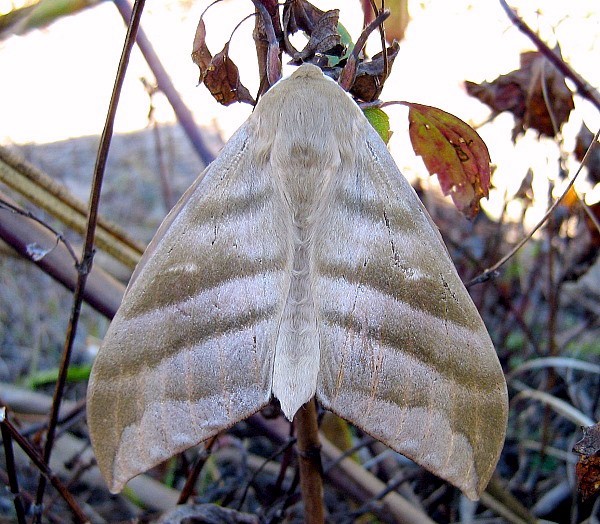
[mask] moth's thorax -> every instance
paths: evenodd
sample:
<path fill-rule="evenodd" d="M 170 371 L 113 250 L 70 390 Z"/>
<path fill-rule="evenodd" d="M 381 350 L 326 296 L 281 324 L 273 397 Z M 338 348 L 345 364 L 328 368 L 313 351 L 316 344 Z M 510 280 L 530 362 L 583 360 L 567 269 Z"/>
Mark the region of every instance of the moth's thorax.
<path fill-rule="evenodd" d="M 252 116 L 260 130 L 260 143 L 256 144 L 257 163 L 261 163 L 272 178 L 276 193 L 281 202 L 279 218 L 285 227 L 288 243 L 288 288 L 278 331 L 273 378 L 273 392 L 280 401 L 284 412 L 291 419 L 297 410 L 315 394 L 320 360 L 318 306 L 315 302 L 314 284 L 315 272 L 314 253 L 319 238 L 318 229 L 327 219 L 331 194 L 335 189 L 341 170 L 350 168 L 347 164 L 355 162 L 355 153 L 351 148 L 351 139 L 359 132 L 364 120 L 356 105 L 334 84 L 318 73 L 314 75 L 293 76 L 287 83 L 272 89 L 263 99 Z"/>

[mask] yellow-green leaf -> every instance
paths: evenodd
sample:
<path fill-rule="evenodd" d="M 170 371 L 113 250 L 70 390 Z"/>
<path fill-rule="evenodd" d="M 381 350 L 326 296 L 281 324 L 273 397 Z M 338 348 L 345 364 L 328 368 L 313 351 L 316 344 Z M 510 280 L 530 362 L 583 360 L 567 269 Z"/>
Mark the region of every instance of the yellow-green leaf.
<path fill-rule="evenodd" d="M 387 144 L 392 134 L 390 130 L 389 117 L 382 109 L 373 107 L 375 108 L 367 108 L 363 110 L 363 112 L 367 119 L 385 143 Z"/>

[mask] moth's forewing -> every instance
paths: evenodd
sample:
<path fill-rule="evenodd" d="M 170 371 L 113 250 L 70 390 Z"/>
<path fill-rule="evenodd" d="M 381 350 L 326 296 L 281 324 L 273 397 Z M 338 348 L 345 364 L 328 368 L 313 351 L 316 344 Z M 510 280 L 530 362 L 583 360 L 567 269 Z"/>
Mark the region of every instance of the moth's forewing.
<path fill-rule="evenodd" d="M 272 370 L 279 314 L 285 294 L 286 247 L 271 239 L 284 237 L 280 223 L 274 221 L 273 181 L 256 170 L 247 153 L 256 133 L 246 123 L 228 143 L 200 181 L 195 184 L 166 219 L 150 246 L 105 337 L 93 369 L 88 390 L 88 422 L 98 464 L 112 492 L 119 492 L 130 478 L 247 417 L 269 402 L 271 395 Z"/>
<path fill-rule="evenodd" d="M 316 396 L 324 406 L 461 489 L 471 498 L 477 498 L 489 481 L 503 446 L 508 409 L 506 383 L 495 350 L 481 318 L 459 277 L 437 230 L 412 188 L 399 171 L 382 140 L 343 92 L 331 91 L 330 102 L 339 116 L 331 128 L 335 141 L 346 144 L 341 153 L 347 160 L 335 172 L 326 210 L 315 233 L 314 291 L 318 311 L 321 352 L 321 368 Z"/>

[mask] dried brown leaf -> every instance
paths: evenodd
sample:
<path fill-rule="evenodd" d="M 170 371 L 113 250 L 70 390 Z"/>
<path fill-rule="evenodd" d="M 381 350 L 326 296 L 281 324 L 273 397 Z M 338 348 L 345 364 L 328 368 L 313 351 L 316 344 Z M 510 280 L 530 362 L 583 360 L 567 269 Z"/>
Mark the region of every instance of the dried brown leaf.
<path fill-rule="evenodd" d="M 288 21 L 286 31 L 293 35 L 296 31 L 301 30 L 310 35 L 320 19 L 322 18 L 325 13 L 306 0 L 294 0 L 284 5 L 284 20 L 287 16 Z"/>
<path fill-rule="evenodd" d="M 337 28 L 339 16 L 339 10 L 335 10 L 327 11 L 318 21 L 310 35 L 309 40 L 304 49 L 293 59 L 305 61 L 318 53 L 324 53 L 329 50 L 340 44 L 341 38 L 338 32 Z"/>
<path fill-rule="evenodd" d="M 588 174 L 588 178 L 593 184 L 600 183 L 600 143 L 596 140 L 592 145 L 592 150 L 586 162 L 586 166 Z M 581 128 L 576 138 L 576 143 L 574 153 L 577 160 L 581 162 L 588 148 L 594 139 L 594 135 L 583 122 Z"/>
<path fill-rule="evenodd" d="M 255 102 L 253 98 L 245 86 L 241 83 L 238 69 L 234 62 L 228 57 L 229 47 L 229 42 L 224 45 L 224 49 L 213 57 L 205 73 L 203 81 L 205 85 L 217 101 L 224 105 L 228 105 L 234 102 L 244 102 L 254 104 Z"/>
<path fill-rule="evenodd" d="M 383 54 L 381 52 L 373 56 L 372 60 L 367 62 L 362 62 L 358 65 L 356 77 L 352 86 L 349 92 L 356 98 L 366 102 L 370 102 L 376 100 L 381 92 L 384 80 L 383 76 L 385 71 Z M 390 71 L 394 61 L 399 51 L 399 44 L 395 42 L 387 49 L 388 71 Z"/>
<path fill-rule="evenodd" d="M 507 110 L 515 115 L 515 127 L 513 131 L 513 140 L 530 127 L 547 136 L 555 137 L 557 132 L 568 119 L 571 111 L 574 107 L 573 97 L 565 82 L 565 78 L 559 70 L 546 59 L 542 53 L 536 51 L 521 53 L 521 68 L 499 77 L 490 83 L 486 82 L 478 84 L 469 81 L 465 82 L 467 92 L 490 107 L 496 115 Z M 561 54 L 558 48 L 556 53 Z"/>
<path fill-rule="evenodd" d="M 193 43 L 192 60 L 198 66 L 200 70 L 199 83 L 202 83 L 212 60 L 212 56 L 206 44 L 206 30 L 204 21 L 200 18 L 196 31 Z"/>

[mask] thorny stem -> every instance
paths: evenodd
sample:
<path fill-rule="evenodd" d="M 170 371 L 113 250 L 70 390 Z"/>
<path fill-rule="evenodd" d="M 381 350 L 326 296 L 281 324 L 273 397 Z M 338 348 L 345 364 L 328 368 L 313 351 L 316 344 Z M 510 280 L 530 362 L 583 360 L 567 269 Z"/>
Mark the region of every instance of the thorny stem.
<path fill-rule="evenodd" d="M 515 12 L 507 3 L 505 0 L 499 0 L 501 5 L 507 14 L 512 23 L 532 41 L 538 49 L 564 76 L 569 78 L 576 84 L 579 94 L 590 101 L 600 111 L 600 93 L 596 90 L 580 75 L 575 71 L 559 56 L 550 49 L 541 39 Z"/>
<path fill-rule="evenodd" d="M 99 202 L 103 178 L 109 150 L 117 107 L 131 52 L 133 46 L 145 0 L 135 0 L 134 6 L 117 72 L 105 123 L 101 138 L 95 166 L 90 197 L 86 235 L 81 260 L 78 266 L 78 277 L 74 293 L 72 308 L 66 335 L 64 348 L 54 395 L 44 450 L 43 457 L 45 464 L 49 464 L 52 451 L 60 407 L 64 390 L 72 350 L 81 310 L 87 276 L 91 270 L 94 252 L 94 238 L 98 217 Z M 41 506 L 46 485 L 46 477 L 41 475 L 36 495 L 36 505 Z M 36 515 L 35 522 L 41 522 L 41 511 Z"/>
<path fill-rule="evenodd" d="M 294 418 L 294 424 L 296 429 L 301 489 L 304 506 L 304 523 L 309 524 L 324 524 L 324 516 L 322 470 L 319 435 L 317 419 L 316 402 L 314 398 L 299 409 Z"/>
<path fill-rule="evenodd" d="M 498 269 L 512 257 L 535 233 L 541 227 L 545 224 L 549 217 L 563 200 L 565 196 L 573 186 L 588 158 L 593 148 L 593 145 L 597 142 L 600 135 L 600 129 L 590 144 L 575 174 L 566 187 L 562 194 L 555 201 L 542 218 L 535 226 L 514 248 L 496 263 L 489 268 L 485 270 L 482 274 L 465 284 L 467 287 L 484 282 L 496 275 Z"/>

